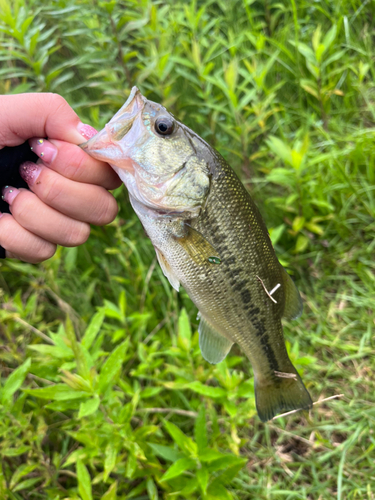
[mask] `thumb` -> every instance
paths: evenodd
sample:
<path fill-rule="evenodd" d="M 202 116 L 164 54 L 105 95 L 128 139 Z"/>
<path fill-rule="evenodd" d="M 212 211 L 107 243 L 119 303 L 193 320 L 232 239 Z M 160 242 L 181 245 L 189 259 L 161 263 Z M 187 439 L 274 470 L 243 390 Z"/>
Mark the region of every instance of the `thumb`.
<path fill-rule="evenodd" d="M 6 146 L 16 146 L 33 137 L 45 137 L 69 142 L 75 144 L 80 144 L 92 136 L 97 132 L 91 126 L 83 124 L 64 98 L 57 94 L 49 93 L 32 93 L 28 94 L 24 94 L 0 96 L 0 149 Z"/>

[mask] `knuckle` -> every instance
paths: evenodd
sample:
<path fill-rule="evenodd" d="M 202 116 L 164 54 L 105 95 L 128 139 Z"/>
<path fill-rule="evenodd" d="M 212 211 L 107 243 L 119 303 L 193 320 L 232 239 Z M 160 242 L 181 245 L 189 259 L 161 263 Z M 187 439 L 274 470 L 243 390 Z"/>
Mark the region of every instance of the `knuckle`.
<path fill-rule="evenodd" d="M 85 223 L 77 223 L 74 229 L 69 232 L 67 236 L 67 240 L 64 246 L 73 247 L 81 245 L 86 242 L 89 237 L 90 233 L 90 228 L 89 224 Z"/>
<path fill-rule="evenodd" d="M 30 203 L 27 202 L 28 195 L 32 193 L 25 193 L 21 192 L 16 198 L 13 203 L 11 209 L 12 214 L 15 219 L 22 225 L 22 221 L 23 222 L 27 219 L 27 215 L 30 213 Z"/>
<path fill-rule="evenodd" d="M 12 227 L 14 224 L 13 220 L 14 220 L 12 216 L 8 214 L 4 214 L 1 218 L 0 227 L 0 245 L 5 246 L 9 243 L 8 242 L 10 235 L 14 235 L 13 227 Z"/>
<path fill-rule="evenodd" d="M 65 174 L 67 178 L 72 179 L 76 181 L 80 181 L 82 177 L 85 173 L 86 161 L 85 154 L 80 151 L 76 154 L 75 154 L 72 160 L 65 168 Z"/>
<path fill-rule="evenodd" d="M 51 103 L 55 109 L 56 112 L 60 111 L 62 107 L 63 108 L 70 107 L 66 100 L 60 95 L 56 93 L 49 93 L 47 94 L 51 100 Z"/>
<path fill-rule="evenodd" d="M 59 177 L 53 175 L 53 172 L 49 172 L 46 170 L 43 176 L 43 181 L 41 181 L 39 185 L 38 196 L 46 203 L 51 206 L 53 205 L 56 200 L 61 196 L 62 188 L 63 190 L 63 185 L 60 181 Z"/>
<path fill-rule="evenodd" d="M 56 249 L 56 245 L 53 244 L 48 242 L 43 242 L 37 252 L 37 257 L 36 255 L 37 263 L 42 262 L 51 258 L 55 253 Z"/>
<path fill-rule="evenodd" d="M 110 193 L 106 192 L 106 196 L 103 196 L 101 205 L 97 211 L 96 210 L 95 224 L 100 225 L 106 225 L 114 220 L 118 212 L 118 206 L 116 201 L 114 197 Z"/>

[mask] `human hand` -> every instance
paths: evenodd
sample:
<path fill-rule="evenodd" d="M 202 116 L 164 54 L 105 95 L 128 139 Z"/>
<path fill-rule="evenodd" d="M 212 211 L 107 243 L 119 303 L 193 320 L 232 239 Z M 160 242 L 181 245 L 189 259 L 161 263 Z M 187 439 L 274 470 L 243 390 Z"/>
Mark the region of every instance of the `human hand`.
<path fill-rule="evenodd" d="M 89 224 L 104 225 L 109 223 L 117 216 L 117 204 L 114 198 L 107 190 L 117 188 L 122 183 L 109 165 L 89 157 L 78 145 L 88 139 L 96 133 L 95 129 L 82 123 L 77 115 L 63 98 L 57 94 L 41 93 L 0 96 L 0 149 L 6 146 L 17 146 L 29 139 L 29 144 L 40 159 L 37 163 L 27 162 L 20 166 L 20 174 L 27 183 L 31 191 L 24 189 L 16 189 L 11 186 L 4 187 L 2 191 L 3 198 L 9 205 L 11 214 L 0 214 L 0 244 L 6 251 L 6 257 L 15 258 L 32 263 L 38 263 L 51 257 L 56 249 L 56 244 L 67 246 L 76 246 L 86 242 L 90 232 Z"/>

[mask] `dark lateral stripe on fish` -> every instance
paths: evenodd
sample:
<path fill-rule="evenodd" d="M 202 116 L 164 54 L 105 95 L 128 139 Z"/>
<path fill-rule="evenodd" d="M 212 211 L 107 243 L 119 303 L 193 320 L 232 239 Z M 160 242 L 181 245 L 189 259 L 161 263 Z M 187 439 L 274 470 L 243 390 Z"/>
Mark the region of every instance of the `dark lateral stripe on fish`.
<path fill-rule="evenodd" d="M 255 316 L 259 315 L 260 311 L 261 310 L 257 307 L 253 307 L 252 305 L 249 305 L 245 306 L 245 308 L 247 311 L 247 315 L 251 320 L 253 316 Z M 247 309 L 252 308 L 249 310 Z"/>
<path fill-rule="evenodd" d="M 259 337 L 260 343 L 265 354 L 268 360 L 270 368 L 274 371 L 279 371 L 279 365 L 276 357 L 270 344 L 270 341 L 269 336 L 267 333 L 263 335 L 263 334 Z"/>

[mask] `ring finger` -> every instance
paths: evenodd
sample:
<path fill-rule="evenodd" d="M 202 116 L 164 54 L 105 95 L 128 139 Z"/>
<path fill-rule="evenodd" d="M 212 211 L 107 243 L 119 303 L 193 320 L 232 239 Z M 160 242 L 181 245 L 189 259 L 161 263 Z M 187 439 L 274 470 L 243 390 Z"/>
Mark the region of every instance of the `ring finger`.
<path fill-rule="evenodd" d="M 33 234 L 24 228 L 16 221 L 12 215 L 8 214 L 0 214 L 0 244 L 6 251 L 6 258 L 17 258 L 23 261 L 35 264 L 51 258 L 54 254 L 56 249 L 56 245 L 45 240 Z"/>
<path fill-rule="evenodd" d="M 7 187 L 3 189 L 4 200 L 9 204 L 11 212 L 16 222 L 28 231 L 39 237 L 52 243 L 67 246 L 76 246 L 85 242 L 90 234 L 90 226 L 86 223 L 75 220 L 60 213 L 44 203 L 34 194 L 27 190 Z"/>
<path fill-rule="evenodd" d="M 110 223 L 116 217 L 118 209 L 116 201 L 112 195 L 104 188 L 100 186 L 78 182 L 68 179 L 40 163 L 26 162 L 20 166 L 20 173 L 23 178 L 28 184 L 30 188 L 45 204 L 70 217 L 77 220 L 98 225 L 104 225 Z"/>

